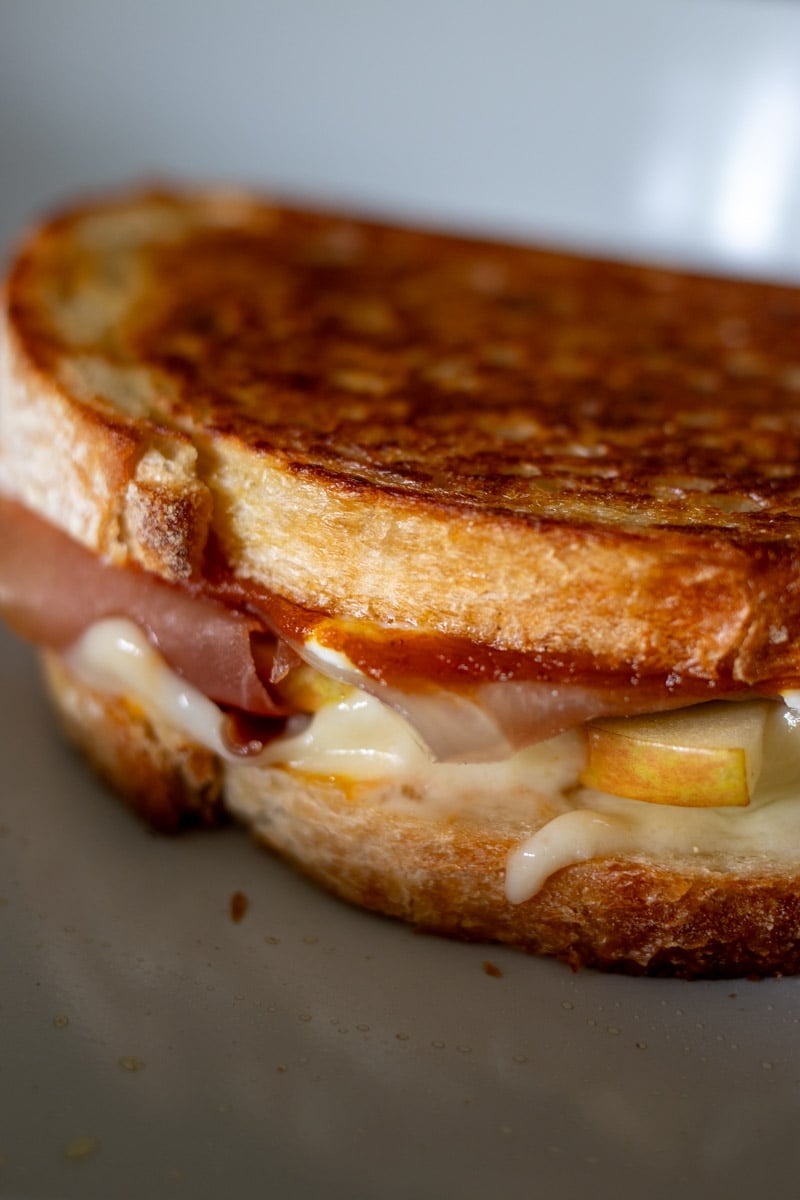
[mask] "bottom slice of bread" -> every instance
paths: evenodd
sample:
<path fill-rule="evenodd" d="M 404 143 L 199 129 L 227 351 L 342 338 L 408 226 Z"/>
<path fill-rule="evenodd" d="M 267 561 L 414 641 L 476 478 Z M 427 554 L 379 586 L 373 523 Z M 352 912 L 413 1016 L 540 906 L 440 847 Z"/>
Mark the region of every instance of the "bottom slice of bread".
<path fill-rule="evenodd" d="M 599 858 L 559 870 L 532 899 L 512 905 L 505 896 L 505 868 L 517 839 L 491 821 L 444 819 L 422 806 L 387 804 L 387 786 L 306 775 L 277 766 L 231 765 L 145 711 L 140 704 L 87 687 L 56 654 L 42 654 L 45 679 L 64 728 L 99 773 L 123 799 L 155 827 L 171 832 L 186 824 L 214 825 L 231 814 L 250 828 L 256 838 L 336 895 L 357 905 L 412 923 L 420 929 L 464 939 L 502 942 L 532 953 L 553 955 L 576 967 L 584 965 L 637 974 L 674 975 L 689 978 L 787 974 L 800 972 L 800 870 L 719 857 L 658 862 L 644 856 Z"/>

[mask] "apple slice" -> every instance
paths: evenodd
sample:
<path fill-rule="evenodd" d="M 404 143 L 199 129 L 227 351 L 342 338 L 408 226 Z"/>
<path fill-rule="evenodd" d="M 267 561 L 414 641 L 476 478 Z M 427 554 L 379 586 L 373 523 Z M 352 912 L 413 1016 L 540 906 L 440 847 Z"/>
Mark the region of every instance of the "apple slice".
<path fill-rule="evenodd" d="M 649 716 L 595 720 L 587 726 L 588 755 L 586 765 L 580 777 L 581 784 L 610 794 L 660 804 L 696 807 L 748 805 L 762 766 L 762 746 L 768 703 L 763 701 L 713 702 Z"/>
<path fill-rule="evenodd" d="M 275 690 L 284 701 L 295 706 L 299 711 L 309 713 L 318 711 L 323 705 L 338 703 L 352 690 L 349 686 L 322 674 L 307 664 L 302 663 L 293 667 L 285 677 L 275 686 Z"/>

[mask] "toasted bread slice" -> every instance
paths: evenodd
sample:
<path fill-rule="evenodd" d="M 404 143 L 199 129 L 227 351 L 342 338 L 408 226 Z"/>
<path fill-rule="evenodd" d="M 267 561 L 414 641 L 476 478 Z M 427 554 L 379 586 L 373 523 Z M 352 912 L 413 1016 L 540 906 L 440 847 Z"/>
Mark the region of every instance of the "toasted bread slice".
<path fill-rule="evenodd" d="M 574 967 L 591 966 L 633 974 L 672 975 L 685 978 L 788 974 L 800 971 L 800 856 L 791 845 L 777 859 L 720 849 L 706 854 L 673 854 L 663 859 L 643 851 L 580 862 L 551 876 L 542 889 L 523 903 L 509 903 L 505 889 L 506 863 L 516 846 L 544 823 L 535 803 L 535 779 L 529 811 L 498 821 L 496 796 L 488 793 L 456 821 L 424 803 L 403 803 L 392 781 L 363 781 L 354 787 L 342 778 L 312 776 L 281 766 L 263 768 L 225 764 L 148 709 L 91 687 L 61 658 L 48 651 L 43 660 L 48 687 L 65 730 L 105 778 L 136 811 L 165 831 L 190 823 L 212 824 L 227 810 L 249 827 L 257 839 L 339 897 L 368 909 L 405 920 L 424 930 L 470 940 L 496 940 L 529 952 L 557 956 Z"/>
<path fill-rule="evenodd" d="M 389 227 L 341 216 L 292 210 L 236 192 L 135 193 L 68 212 L 33 233 L 19 254 L 8 285 L 0 385 L 0 487 L 86 545 L 117 563 L 135 562 L 171 581 L 203 581 L 211 548 L 237 574 L 306 606 L 350 619 L 521 651 L 572 671 L 759 685 L 800 675 L 800 589 L 794 587 L 800 550 L 800 356 L 796 342 L 800 293 L 792 288 L 710 279 Z"/>

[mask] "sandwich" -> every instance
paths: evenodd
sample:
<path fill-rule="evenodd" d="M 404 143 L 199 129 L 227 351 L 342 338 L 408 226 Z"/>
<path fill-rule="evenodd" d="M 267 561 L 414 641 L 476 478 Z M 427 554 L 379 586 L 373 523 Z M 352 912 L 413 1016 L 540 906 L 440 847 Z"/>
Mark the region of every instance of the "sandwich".
<path fill-rule="evenodd" d="M 5 286 L 0 346 L 0 610 L 9 625 L 38 648 L 49 693 L 64 729 L 110 786 L 159 830 L 241 820 L 256 838 L 342 899 L 440 934 L 501 943 L 608 970 L 696 977 L 784 974 L 800 970 L 800 294 L 794 287 L 680 273 L 300 209 L 236 190 L 148 190 L 100 198 L 55 215 L 21 242 Z"/>

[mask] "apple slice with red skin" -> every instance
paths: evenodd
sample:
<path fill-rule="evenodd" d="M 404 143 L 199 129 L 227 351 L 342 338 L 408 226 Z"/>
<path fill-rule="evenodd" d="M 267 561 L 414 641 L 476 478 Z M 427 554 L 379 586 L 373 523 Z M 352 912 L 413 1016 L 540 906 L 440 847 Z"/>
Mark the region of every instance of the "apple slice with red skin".
<path fill-rule="evenodd" d="M 647 716 L 595 720 L 587 726 L 587 761 L 579 781 L 585 786 L 610 794 L 653 803 L 691 807 L 748 806 L 761 769 L 763 738 L 769 703 L 764 701 L 724 702 L 720 701 Z"/>

